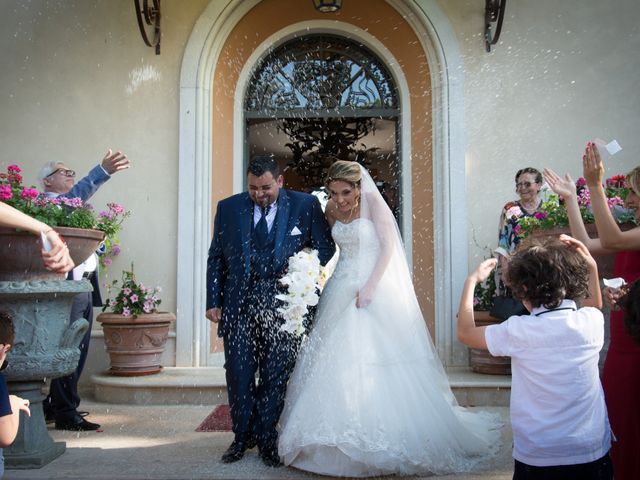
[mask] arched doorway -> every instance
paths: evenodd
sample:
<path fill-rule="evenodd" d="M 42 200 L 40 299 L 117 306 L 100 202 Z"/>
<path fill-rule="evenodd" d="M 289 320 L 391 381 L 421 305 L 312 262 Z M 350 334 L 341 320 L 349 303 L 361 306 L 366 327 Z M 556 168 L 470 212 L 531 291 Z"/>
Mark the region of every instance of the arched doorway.
<path fill-rule="evenodd" d="M 403 233 L 411 257 L 412 242 L 430 247 L 431 266 L 420 260 L 414 267 L 424 278 L 416 287 L 426 296 L 427 314 L 439 352 L 445 364 L 461 365 L 466 363 L 466 352 L 454 343 L 454 319 L 458 293 L 467 272 L 466 218 L 462 62 L 457 40 L 447 18 L 435 0 L 371 0 L 366 10 L 358 9 L 356 3 L 346 3 L 339 20 L 331 20 L 309 8 L 290 9 L 286 0 L 211 0 L 196 24 L 185 50 L 180 80 L 179 215 L 177 266 L 178 272 L 176 366 L 199 366 L 211 364 L 212 354 L 207 350 L 212 332 L 204 316 L 206 256 L 211 236 L 212 212 L 218 199 L 244 189 L 245 131 L 243 102 L 251 69 L 245 72 L 243 67 L 256 65 L 269 47 L 294 37 L 315 32 L 332 33 L 361 41 L 383 59 L 394 58 L 389 64 L 396 79 L 409 75 L 401 90 L 404 120 L 400 135 L 404 195 L 411 198 L 420 211 L 411 213 L 411 203 L 405 203 Z M 233 41 L 232 57 L 228 56 L 224 46 Z M 387 36 L 389 22 L 396 26 L 391 37 Z M 411 189 L 422 189 L 425 184 L 430 189 L 411 194 Z M 245 21 L 252 16 L 257 19 L 252 25 Z M 426 129 L 418 124 L 427 118 Z"/>
<path fill-rule="evenodd" d="M 274 48 L 259 62 L 251 76 L 244 103 L 247 157 L 264 153 L 273 154 L 281 162 L 288 188 L 309 192 L 321 188 L 326 170 L 335 157 L 359 162 L 367 167 L 383 192 L 394 212 L 399 213 L 399 143 L 397 133 L 400 127 L 400 108 L 396 86 L 388 67 L 369 49 L 360 43 L 337 35 L 312 34 L 292 39 Z"/>

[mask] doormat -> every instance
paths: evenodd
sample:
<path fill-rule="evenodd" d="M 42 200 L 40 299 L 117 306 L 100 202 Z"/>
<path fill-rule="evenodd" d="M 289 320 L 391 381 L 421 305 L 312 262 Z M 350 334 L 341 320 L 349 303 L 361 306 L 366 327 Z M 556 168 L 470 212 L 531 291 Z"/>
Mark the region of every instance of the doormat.
<path fill-rule="evenodd" d="M 230 407 L 226 403 L 215 407 L 213 411 L 208 415 L 196 429 L 197 432 L 223 432 L 232 431 L 232 423 L 230 413 Z"/>

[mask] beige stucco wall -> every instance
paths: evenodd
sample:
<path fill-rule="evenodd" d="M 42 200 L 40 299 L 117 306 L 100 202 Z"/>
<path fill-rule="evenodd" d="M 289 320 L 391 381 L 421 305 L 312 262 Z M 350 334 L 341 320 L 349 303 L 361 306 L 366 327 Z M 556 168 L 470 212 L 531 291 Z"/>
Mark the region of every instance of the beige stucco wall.
<path fill-rule="evenodd" d="M 616 138 L 624 149 L 607 164 L 607 175 L 627 172 L 640 163 L 640 94 L 637 87 L 640 74 L 640 28 L 637 20 L 640 16 L 640 4 L 635 0 L 617 0 L 611 3 L 592 0 L 509 0 L 499 44 L 486 54 L 482 35 L 484 2 L 464 0 L 440 0 L 439 4 L 449 19 L 458 40 L 464 66 L 467 201 L 469 222 L 470 267 L 480 261 L 489 247 L 496 247 L 498 219 L 501 207 L 507 201 L 516 198 L 513 178 L 519 167 L 532 166 L 541 169 L 547 165 L 561 172 L 570 172 L 574 178 L 581 176 L 581 157 L 586 141 L 598 137 L 607 140 Z"/>
<path fill-rule="evenodd" d="M 166 293 L 164 302 L 167 309 L 175 309 L 175 266 L 178 158 L 178 93 L 180 66 L 184 47 L 193 25 L 207 1 L 163 2 L 162 55 L 156 56 L 151 48 L 145 46 L 138 31 L 133 3 L 128 0 L 101 0 L 89 2 L 50 2 L 40 1 L 3 3 L 0 16 L 0 48 L 3 68 L 0 74 L 0 168 L 15 162 L 22 166 L 26 183 L 36 183 L 36 172 L 45 161 L 62 160 L 82 174 L 98 163 L 108 148 L 118 149 L 127 153 L 132 163 L 131 170 L 116 174 L 91 200 L 96 208 L 102 208 L 109 201 L 119 201 L 132 211 L 132 217 L 126 221 L 121 236 L 123 252 L 106 274 L 110 279 L 134 260 L 137 276 L 148 284 L 160 284 Z"/>
<path fill-rule="evenodd" d="M 183 51 L 194 24 L 206 4 L 207 0 L 167 1 L 162 3 L 162 54 L 156 57 L 153 49 L 145 46 L 139 33 L 133 3 L 129 0 L 110 0 L 53 2 L 38 0 L 2 2 L 0 8 L 0 169 L 11 163 L 19 163 L 23 169 L 26 184 L 36 183 L 36 171 L 48 160 L 62 160 L 82 174 L 98 163 L 108 148 L 119 149 L 127 153 L 133 165 L 130 170 L 115 175 L 91 200 L 98 210 L 110 201 L 120 202 L 132 211 L 132 217 L 127 220 L 121 235 L 123 252 L 101 279 L 106 282 L 119 277 L 119 272 L 134 261 L 137 277 L 148 284 L 163 286 L 163 308 L 175 312 L 178 179 L 179 78 Z M 87 372 L 104 369 L 108 363 L 99 332 L 95 332 Z M 164 358 L 165 364 L 174 364 L 173 337 Z"/>

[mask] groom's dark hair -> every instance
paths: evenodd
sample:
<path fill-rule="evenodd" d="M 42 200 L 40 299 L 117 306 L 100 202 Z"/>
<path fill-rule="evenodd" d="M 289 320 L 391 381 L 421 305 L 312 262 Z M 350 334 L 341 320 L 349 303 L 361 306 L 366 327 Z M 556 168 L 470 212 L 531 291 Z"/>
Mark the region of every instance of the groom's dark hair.
<path fill-rule="evenodd" d="M 280 170 L 279 166 L 277 162 L 272 155 L 257 155 L 252 158 L 249 163 L 247 170 L 247 174 L 251 174 L 257 177 L 263 176 L 266 172 L 270 172 L 275 179 L 280 175 Z"/>

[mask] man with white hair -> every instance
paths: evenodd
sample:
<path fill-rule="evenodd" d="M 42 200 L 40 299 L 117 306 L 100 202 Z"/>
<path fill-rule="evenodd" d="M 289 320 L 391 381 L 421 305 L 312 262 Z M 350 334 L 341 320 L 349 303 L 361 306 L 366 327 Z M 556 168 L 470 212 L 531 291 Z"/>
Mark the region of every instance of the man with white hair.
<path fill-rule="evenodd" d="M 76 184 L 74 180 L 76 174 L 74 170 L 69 169 L 64 162 L 48 162 L 41 169 L 39 173 L 39 178 L 42 183 L 45 194 L 50 197 L 64 196 L 69 198 L 78 197 L 85 201 L 93 195 L 98 189 L 103 184 L 115 173 L 129 168 L 130 162 L 125 154 L 119 152 L 113 153 L 109 149 L 100 165 L 95 166 L 89 173 Z"/>
<path fill-rule="evenodd" d="M 74 297 L 71 313 L 71 322 L 84 317 L 89 323 L 89 327 L 79 347 L 81 353 L 77 369 L 70 375 L 52 380 L 49 395 L 43 403 L 46 418 L 55 419 L 55 429 L 60 430 L 87 431 L 100 429 L 100 424 L 87 421 L 77 409 L 80 403 L 78 391 L 78 382 L 87 357 L 93 318 L 93 307 L 102 305 L 97 272 L 97 256 L 94 254 L 82 264 L 75 268 L 69 278 L 75 280 L 87 278 L 93 286 L 93 293 L 82 293 Z M 101 163 L 93 168 L 89 173 L 76 184 L 74 180 L 76 173 L 63 162 L 47 162 L 38 173 L 46 196 L 51 197 L 60 196 L 70 198 L 78 197 L 86 201 L 115 173 L 129 168 L 130 162 L 125 154 L 108 150 Z"/>

